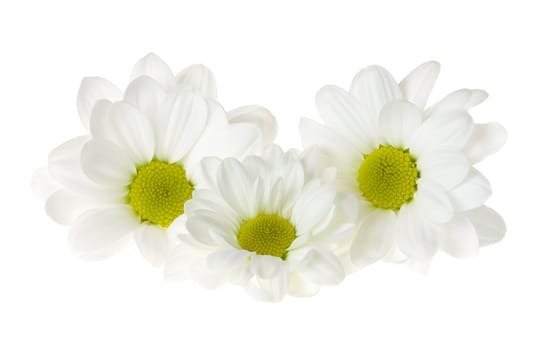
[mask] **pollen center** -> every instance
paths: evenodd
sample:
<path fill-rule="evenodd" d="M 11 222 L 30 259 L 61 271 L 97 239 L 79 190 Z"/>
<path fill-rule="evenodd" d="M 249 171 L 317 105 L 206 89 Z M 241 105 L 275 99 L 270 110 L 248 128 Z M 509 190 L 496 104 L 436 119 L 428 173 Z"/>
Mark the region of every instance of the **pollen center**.
<path fill-rule="evenodd" d="M 179 216 L 183 214 L 185 202 L 192 198 L 193 186 L 188 180 L 184 169 L 180 164 L 163 162 L 158 160 L 154 160 L 138 168 L 137 172 L 129 186 L 128 201 L 136 213 L 140 216 L 142 220 L 166 228 Z"/>
<path fill-rule="evenodd" d="M 381 146 L 363 158 L 364 159 L 358 171 L 357 181 L 363 196 L 377 208 L 393 210 L 399 210 L 403 204 L 412 200 L 413 196 L 417 189 L 417 181 L 419 177 L 419 172 L 416 165 L 416 159 L 406 150 L 389 146 Z"/>
<path fill-rule="evenodd" d="M 260 255 L 271 255 L 285 259 L 288 248 L 296 237 L 296 232 L 295 228 L 288 220 L 283 218 L 278 215 L 264 215 L 262 214 L 243 223 L 240 228 L 237 237 L 240 247 L 246 250 L 254 252 Z"/>

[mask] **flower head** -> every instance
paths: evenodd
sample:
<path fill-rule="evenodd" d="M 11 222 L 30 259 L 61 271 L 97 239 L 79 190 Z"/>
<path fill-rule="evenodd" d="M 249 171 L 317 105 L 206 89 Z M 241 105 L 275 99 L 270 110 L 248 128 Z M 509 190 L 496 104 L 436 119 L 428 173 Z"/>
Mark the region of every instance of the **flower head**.
<path fill-rule="evenodd" d="M 186 207 L 188 233 L 179 234 L 180 243 L 166 265 L 166 276 L 170 279 L 192 278 L 206 287 L 215 287 L 227 281 L 240 285 L 253 296 L 261 300 L 278 301 L 288 294 L 299 296 L 316 294 L 320 286 L 339 283 L 344 277 L 344 271 L 336 253 L 336 243 L 353 230 L 354 216 L 345 214 L 346 198 L 337 194 L 333 182 L 333 169 L 319 169 L 312 150 L 301 157 L 295 152 L 284 153 L 273 145 L 265 151 L 262 157 L 249 156 L 242 162 L 232 159 L 205 159 L 214 170 L 214 188 L 195 192 Z"/>
<path fill-rule="evenodd" d="M 300 128 L 304 146 L 319 144 L 330 163 L 338 169 L 338 184 L 341 191 L 354 194 L 360 201 L 361 219 L 350 253 L 353 262 L 358 268 L 379 260 L 428 262 L 439 248 L 455 256 L 473 255 L 481 244 L 500 240 L 506 230 L 498 214 L 482 205 L 490 195 L 490 184 L 472 165 L 498 150 L 505 140 L 505 130 L 498 124 L 475 125 L 467 110 L 486 99 L 486 93 L 479 90 L 458 90 L 429 108 L 424 107 L 440 70 L 437 62 L 428 62 L 416 68 L 399 85 L 385 68 L 374 66 L 364 69 L 354 78 L 350 92 L 334 86 L 323 87 L 317 95 L 317 106 L 325 126 L 303 118 Z M 496 225 L 491 230 L 480 222 L 483 216 Z"/>

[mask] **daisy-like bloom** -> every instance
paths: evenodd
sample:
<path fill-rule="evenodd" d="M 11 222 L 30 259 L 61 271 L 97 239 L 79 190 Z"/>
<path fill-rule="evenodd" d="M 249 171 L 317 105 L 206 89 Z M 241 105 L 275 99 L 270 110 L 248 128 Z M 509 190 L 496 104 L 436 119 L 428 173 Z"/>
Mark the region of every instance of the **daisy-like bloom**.
<path fill-rule="evenodd" d="M 194 191 L 208 184 L 199 160 L 206 156 L 233 157 L 242 158 L 247 155 L 260 153 L 265 143 L 270 143 L 276 132 L 276 124 L 267 110 L 250 107 L 242 108 L 231 122 L 223 109 L 215 100 L 215 86 L 211 73 L 203 66 L 193 66 L 180 73 L 175 80 L 167 66 L 157 56 L 149 55 L 136 64 L 132 75 L 134 79 L 123 94 L 110 83 L 100 78 L 88 78 L 82 83 L 78 99 L 78 107 L 83 124 L 88 127 L 88 135 L 77 137 L 59 146 L 50 153 L 47 167 L 38 171 L 33 178 L 33 188 L 46 199 L 46 212 L 58 223 L 71 226 L 69 241 L 74 252 L 83 258 L 96 259 L 111 255 L 121 247 L 132 234 L 142 255 L 153 265 L 161 265 L 174 242 L 166 231 L 170 226 L 183 224 L 184 204 L 191 198 Z"/>
<path fill-rule="evenodd" d="M 491 194 L 489 182 L 473 165 L 502 147 L 507 134 L 500 124 L 474 124 L 468 110 L 485 99 L 488 95 L 480 90 L 460 90 L 452 93 L 431 107 L 426 108 L 427 99 L 439 73 L 439 63 L 427 62 L 418 67 L 398 84 L 387 70 L 378 66 L 367 67 L 356 75 L 349 92 L 334 86 L 326 86 L 318 92 L 316 103 L 325 126 L 307 119 L 301 121 L 300 128 L 303 144 L 307 146 L 318 144 L 326 157 L 338 171 L 337 183 L 342 191 L 353 194 L 359 199 L 361 219 L 349 253 L 356 268 L 363 267 L 378 260 L 428 263 L 438 249 L 458 257 L 474 256 L 480 246 L 499 241 L 505 235 L 505 224 L 497 213 L 483 205 Z"/>
<path fill-rule="evenodd" d="M 192 279 L 206 287 L 216 287 L 227 281 L 241 286 L 255 298 L 265 301 L 279 301 L 287 294 L 295 296 L 306 296 L 316 294 L 321 285 L 332 285 L 341 282 L 344 277 L 344 270 L 335 251 L 337 241 L 354 230 L 355 213 L 345 209 L 354 207 L 345 196 L 338 196 L 334 184 L 334 169 L 320 169 L 314 152 L 309 152 L 301 158 L 294 152 L 283 153 L 278 147 L 272 146 L 267 149 L 262 157 L 249 156 L 242 163 L 234 159 L 221 160 L 210 158 L 204 160 L 205 166 L 213 169 L 213 189 L 196 191 L 186 207 L 188 233 L 177 235 L 181 241 L 166 264 L 165 273 L 168 279 Z"/>

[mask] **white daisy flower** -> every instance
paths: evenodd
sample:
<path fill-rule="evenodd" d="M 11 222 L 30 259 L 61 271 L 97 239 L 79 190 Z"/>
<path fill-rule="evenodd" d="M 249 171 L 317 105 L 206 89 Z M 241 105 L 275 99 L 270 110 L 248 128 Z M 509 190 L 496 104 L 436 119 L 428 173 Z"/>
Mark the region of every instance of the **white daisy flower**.
<path fill-rule="evenodd" d="M 356 203 L 346 203 L 352 199 L 337 195 L 334 184 L 334 169 L 320 170 L 312 150 L 300 159 L 296 152 L 283 153 L 279 148 L 273 146 L 268 148 L 262 157 L 250 156 L 241 163 L 234 159 L 219 160 L 212 158 L 205 159 L 206 166 L 214 169 L 214 189 L 196 191 L 186 207 L 188 233 L 177 235 L 181 241 L 166 264 L 165 273 L 168 279 L 192 279 L 206 287 L 216 287 L 227 281 L 240 285 L 253 296 L 264 301 L 279 301 L 287 294 L 295 296 L 306 296 L 316 294 L 321 285 L 332 285 L 341 282 L 344 277 L 344 270 L 335 251 L 335 243 L 354 230 L 355 213 L 349 213 L 348 208 L 353 208 Z"/>
<path fill-rule="evenodd" d="M 307 146 L 318 144 L 325 153 L 327 158 L 338 170 L 338 184 L 343 192 L 352 193 L 360 200 L 361 221 L 350 251 L 352 260 L 356 267 L 362 267 L 378 260 L 428 262 L 439 248 L 456 257 L 474 256 L 481 245 L 497 242 L 505 235 L 505 224 L 497 213 L 483 205 L 491 193 L 489 182 L 472 165 L 501 148 L 507 135 L 501 125 L 494 123 L 480 125 L 474 124 L 468 110 L 484 100 L 488 94 L 479 90 L 460 90 L 451 94 L 433 106 L 426 109 L 426 102 L 440 70 L 437 62 L 428 62 L 416 68 L 399 85 L 385 68 L 374 66 L 364 69 L 354 78 L 350 92 L 334 86 L 323 87 L 318 93 L 316 102 L 320 114 L 326 125 L 302 118 L 300 128 L 303 144 Z"/>
<path fill-rule="evenodd" d="M 109 83 L 99 77 L 83 81 L 79 94 L 78 103 L 81 118 L 91 135 L 77 137 L 54 149 L 49 156 L 48 167 L 36 172 L 32 184 L 36 192 L 46 198 L 46 212 L 58 223 L 71 226 L 69 242 L 74 252 L 84 258 L 95 259 L 112 255 L 132 233 L 140 251 L 153 266 L 161 265 L 174 242 L 165 230 L 172 224 L 180 226 L 183 222 L 184 205 L 191 197 L 194 190 L 205 187 L 207 183 L 200 161 L 204 156 L 237 157 L 258 153 L 276 134 L 276 126 L 271 115 L 255 111 L 256 115 L 245 113 L 235 115 L 235 122 L 230 121 L 223 109 L 215 100 L 202 96 L 199 91 L 214 97 L 215 86 L 211 74 L 205 67 L 195 66 L 184 71 L 177 76 L 178 85 L 171 87 L 165 64 L 154 55 L 148 55 L 134 67 L 133 80 L 120 101 L 121 93 Z"/>

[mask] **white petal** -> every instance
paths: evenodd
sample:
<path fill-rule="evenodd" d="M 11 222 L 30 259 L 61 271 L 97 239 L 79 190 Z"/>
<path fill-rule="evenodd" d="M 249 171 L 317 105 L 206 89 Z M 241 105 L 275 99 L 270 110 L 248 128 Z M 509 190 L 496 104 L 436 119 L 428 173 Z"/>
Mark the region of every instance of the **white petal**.
<path fill-rule="evenodd" d="M 229 271 L 247 263 L 247 258 L 255 253 L 239 249 L 228 249 L 226 250 L 222 250 L 212 253 L 206 257 L 206 261 L 208 269 L 217 270 Z"/>
<path fill-rule="evenodd" d="M 472 132 L 473 124 L 471 117 L 467 112 L 459 110 L 448 110 L 434 113 L 424 122 L 416 132 L 409 144 L 412 153 L 418 156 L 430 151 L 440 148 L 445 148 L 455 150 L 460 150 L 464 148 Z"/>
<path fill-rule="evenodd" d="M 387 70 L 379 66 L 371 66 L 360 71 L 353 79 L 351 89 L 351 94 L 355 96 L 359 102 L 366 105 L 371 113 L 373 113 L 376 118 L 384 106 L 388 103 L 393 101 L 402 99 L 402 94 L 400 89 L 394 78 L 392 76 Z"/>
<path fill-rule="evenodd" d="M 465 212 L 469 220 L 470 220 L 476 231 L 478 236 L 480 246 L 484 246 L 496 243 L 504 238 L 506 230 L 506 224 L 500 215 L 492 209 L 485 206 L 484 206 Z"/>
<path fill-rule="evenodd" d="M 438 151 L 436 152 L 429 152 L 419 157 L 417 161 L 419 171 L 422 178 L 431 179 L 439 184 L 443 187 L 448 190 L 461 183 L 466 177 L 472 166 L 462 152 L 446 151 Z"/>
<path fill-rule="evenodd" d="M 139 77 L 144 75 L 152 78 L 158 82 L 164 89 L 169 90 L 175 88 L 175 78 L 171 70 L 167 64 L 158 56 L 152 53 L 145 56 L 136 63 L 131 73 L 130 79 L 132 81 Z"/>
<path fill-rule="evenodd" d="M 120 89 L 105 79 L 97 77 L 87 77 L 82 80 L 78 93 L 77 100 L 77 106 L 79 115 L 83 125 L 87 129 L 89 129 L 89 121 L 91 113 L 97 101 L 104 99 L 113 102 L 122 98 L 122 93 Z"/>
<path fill-rule="evenodd" d="M 84 146 L 81 152 L 81 163 L 83 171 L 87 176 L 98 184 L 111 187 L 124 187 L 130 183 L 133 175 L 137 172 L 134 164 L 124 153 L 120 148 L 113 143 L 105 140 L 98 140 L 94 139 L 87 142 Z"/>
<path fill-rule="evenodd" d="M 60 184 L 57 183 L 51 176 L 47 167 L 42 167 L 37 170 L 32 174 L 31 185 L 32 193 L 42 200 L 46 200 L 49 196 L 61 188 Z"/>
<path fill-rule="evenodd" d="M 454 92 L 448 95 L 440 101 L 431 107 L 426 110 L 426 117 L 436 112 L 444 110 L 462 110 L 466 111 L 475 106 L 483 102 L 489 96 L 486 92 L 482 90 L 476 90 L 462 89 Z"/>
<path fill-rule="evenodd" d="M 255 204 L 251 198 L 251 194 L 253 191 L 253 187 L 251 181 L 248 176 L 245 169 L 241 163 L 234 159 L 226 159 L 221 164 L 218 174 L 218 187 L 223 197 L 230 207 L 231 207 L 243 218 L 251 218 L 256 215 L 255 208 Z"/>
<path fill-rule="evenodd" d="M 155 137 L 153 128 L 147 117 L 139 112 L 137 109 L 124 102 L 117 102 L 111 108 L 109 116 L 109 130 L 108 134 L 112 141 L 119 145 L 136 164 L 142 164 L 152 161 L 155 150 Z"/>
<path fill-rule="evenodd" d="M 306 256 L 300 268 L 302 275 L 309 281 L 321 285 L 334 285 L 342 282 L 345 276 L 344 270 L 339 260 L 333 253 L 327 251 L 311 250 Z"/>
<path fill-rule="evenodd" d="M 176 79 L 176 83 L 179 85 L 184 85 L 192 87 L 196 91 L 200 93 L 206 97 L 212 99 L 217 99 L 217 86 L 214 75 L 211 70 L 207 67 L 203 65 L 199 64 L 195 64 L 186 68 L 177 74 Z"/>
<path fill-rule="evenodd" d="M 388 144 L 397 147 L 403 147 L 414 133 L 420 126 L 422 122 L 422 112 L 412 103 L 404 101 L 397 101 L 386 104 L 382 110 L 379 118 L 381 131 L 387 143 Z"/>
<path fill-rule="evenodd" d="M 463 215 L 456 215 L 451 221 L 441 226 L 439 240 L 441 249 L 452 256 L 459 258 L 467 258 L 474 257 L 477 255 L 479 248 L 478 236 L 473 226 L 468 218 Z"/>
<path fill-rule="evenodd" d="M 438 248 L 438 235 L 436 230 L 429 225 L 427 225 L 425 220 L 421 217 L 414 206 L 409 206 L 405 205 L 399 210 L 396 223 L 396 233 L 395 235 L 396 243 L 402 253 L 411 258 L 418 260 L 428 260 L 435 254 Z"/>
<path fill-rule="evenodd" d="M 48 216 L 61 225 L 69 225 L 84 212 L 94 207 L 99 204 L 93 199 L 89 197 L 75 194 L 65 189 L 61 189 L 50 195 L 46 202 L 45 209 Z"/>
<path fill-rule="evenodd" d="M 207 118 L 207 107 L 203 97 L 189 93 L 182 93 L 166 100 L 158 110 L 156 118 L 156 129 L 157 143 L 156 154 L 159 159 L 168 161 L 172 163 L 179 161 L 186 155 L 197 141 L 204 130 Z"/>
<path fill-rule="evenodd" d="M 142 256 L 146 259 L 148 263 L 155 267 L 161 266 L 166 259 L 169 252 L 172 246 L 168 235 L 165 230 L 158 226 L 147 224 L 143 224 L 135 230 L 134 237 L 136 244 Z"/>
<path fill-rule="evenodd" d="M 90 131 L 92 136 L 96 138 L 111 139 L 112 137 L 110 134 L 111 130 L 110 125 L 110 113 L 112 109 L 113 103 L 108 100 L 99 100 L 95 105 L 91 113 L 90 120 Z"/>
<path fill-rule="evenodd" d="M 146 76 L 140 76 L 131 82 L 126 89 L 124 96 L 124 101 L 129 103 L 136 107 L 139 110 L 153 120 L 159 105 L 164 99 L 166 95 L 166 91 L 157 81 L 150 77 Z"/>
<path fill-rule="evenodd" d="M 465 152 L 472 163 L 478 163 L 486 157 L 495 153 L 503 146 L 507 138 L 507 132 L 503 126 L 497 123 L 489 123 L 485 124 L 475 124 L 471 135 L 465 148 Z"/>
<path fill-rule="evenodd" d="M 94 187 L 90 181 L 81 169 L 80 156 L 81 150 L 85 143 L 89 140 L 89 136 L 81 136 L 72 139 L 53 149 L 50 153 L 48 159 L 48 170 L 53 179 L 69 189 L 79 192 L 85 190 L 91 191 Z"/>
<path fill-rule="evenodd" d="M 473 167 L 464 181 L 458 186 L 449 192 L 450 199 L 456 211 L 464 211 L 479 207 L 492 195 L 490 182 L 478 171 Z"/>
<path fill-rule="evenodd" d="M 291 274 L 289 284 L 288 290 L 288 294 L 293 296 L 300 297 L 308 297 L 316 295 L 319 291 L 321 286 L 310 282 L 303 277 L 299 272 L 295 272 Z"/>
<path fill-rule="evenodd" d="M 245 287 L 245 289 L 250 295 L 259 300 L 267 302 L 277 302 L 281 301 L 287 292 L 289 283 L 289 277 L 287 272 L 283 269 L 282 271 L 273 278 L 267 279 L 263 279 L 256 277 L 250 284 Z"/>
<path fill-rule="evenodd" d="M 331 218 L 329 214 L 334 206 L 334 201 L 336 197 L 336 191 L 334 186 L 323 185 L 317 180 L 308 184 L 298 198 L 294 206 L 291 218 L 292 223 L 294 223 L 299 234 L 315 234 L 321 232 L 329 222 Z"/>
<path fill-rule="evenodd" d="M 418 181 L 418 188 L 414 196 L 414 204 L 422 215 L 425 218 L 436 224 L 444 223 L 450 220 L 453 214 L 453 208 L 445 190 L 439 185 L 430 179 L 423 179 L 423 178 Z"/>
<path fill-rule="evenodd" d="M 391 211 L 375 210 L 366 217 L 358 231 L 357 235 L 351 246 L 350 250 L 351 260 L 356 268 L 361 268 L 371 264 L 383 258 L 391 249 L 394 242 L 393 238 L 394 234 L 393 230 L 395 221 L 395 214 Z"/>
<path fill-rule="evenodd" d="M 377 143 L 376 137 L 378 122 L 376 119 L 371 119 L 370 113 L 352 96 L 342 89 L 335 86 L 326 86 L 318 91 L 316 98 L 316 105 L 321 116 L 325 123 L 344 136 L 359 148 L 359 151 L 365 153 L 375 147 Z"/>
<path fill-rule="evenodd" d="M 416 105 L 421 109 L 425 107 L 428 98 L 436 81 L 440 71 L 440 64 L 435 61 L 430 61 L 419 66 L 409 73 L 399 84 L 401 90 L 406 99 Z"/>
<path fill-rule="evenodd" d="M 250 106 L 245 106 L 229 111 L 227 115 L 230 122 L 233 123 L 250 123 L 255 125 L 260 128 L 262 135 L 263 143 L 267 145 L 272 143 L 277 135 L 278 127 L 277 121 L 270 111 L 264 107 L 255 105 L 248 105 Z"/>
<path fill-rule="evenodd" d="M 99 210 L 92 210 L 85 213 L 76 220 L 71 228 L 69 236 L 69 243 L 73 251 L 78 255 L 84 258 L 104 257 L 112 254 L 116 248 L 120 247 L 122 242 L 139 224 L 130 207 L 124 205 L 111 208 Z"/>
<path fill-rule="evenodd" d="M 254 274 L 263 279 L 268 279 L 273 278 L 280 273 L 284 262 L 281 258 L 269 255 L 258 255 L 256 254 L 251 256 L 251 269 Z"/>
<path fill-rule="evenodd" d="M 201 178 L 199 178 L 195 181 L 196 189 L 200 188 L 204 188 L 217 189 L 217 172 L 219 167 L 221 163 L 221 159 L 214 157 L 205 157 L 201 162 L 200 172 Z"/>

